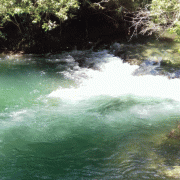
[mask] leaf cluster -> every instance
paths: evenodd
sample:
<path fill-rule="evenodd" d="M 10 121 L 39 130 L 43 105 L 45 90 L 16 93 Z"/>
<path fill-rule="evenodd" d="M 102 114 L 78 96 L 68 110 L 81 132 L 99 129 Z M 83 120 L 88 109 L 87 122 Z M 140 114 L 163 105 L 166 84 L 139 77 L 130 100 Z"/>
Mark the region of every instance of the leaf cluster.
<path fill-rule="evenodd" d="M 172 33 L 177 33 L 180 37 L 180 1 L 178 0 L 152 0 L 152 2 L 150 10 L 150 14 L 152 21 L 157 28 L 158 25 L 158 30 L 160 31 L 165 30 L 169 29 L 167 30 Z"/>
<path fill-rule="evenodd" d="M 22 30 L 21 25 L 22 21 L 27 21 L 27 16 L 29 17 L 28 19 L 29 23 L 36 24 L 40 24 L 47 32 L 47 30 L 51 30 L 57 26 L 56 22 L 52 22 L 50 18 L 52 14 L 61 21 L 64 21 L 68 19 L 68 11 L 71 9 L 75 9 L 79 7 L 78 2 L 77 0 L 0 0 L 0 26 L 2 26 L 6 23 L 8 22 L 12 22 L 18 27 L 21 32 Z M 17 17 L 21 18 L 21 22 L 19 21 Z"/>

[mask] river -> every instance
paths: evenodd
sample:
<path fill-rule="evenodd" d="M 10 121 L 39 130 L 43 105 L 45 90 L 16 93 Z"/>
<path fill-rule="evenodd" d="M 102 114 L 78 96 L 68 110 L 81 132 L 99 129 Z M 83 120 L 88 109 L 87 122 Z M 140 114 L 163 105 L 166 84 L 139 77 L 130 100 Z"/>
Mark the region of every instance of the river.
<path fill-rule="evenodd" d="M 31 179 L 35 180 L 46 179 L 58 180 L 91 179 L 101 179 L 105 180 L 114 179 L 130 180 L 145 179 L 157 180 L 166 179 L 180 178 L 180 174 L 176 172 L 180 166 L 180 161 L 179 140 L 171 139 L 167 137 L 171 130 L 176 127 L 180 119 L 180 78 L 170 79 L 168 77 L 155 74 L 139 75 L 135 73 L 139 69 L 139 65 L 132 65 L 125 63 L 119 58 L 111 54 L 106 50 L 96 52 L 86 51 L 75 51 L 52 55 L 51 57 L 44 57 L 32 55 L 14 56 L 0 56 L 0 114 L 0 179 L 5 180 L 27 180 Z M 80 67 L 76 61 L 80 59 L 85 63 Z"/>

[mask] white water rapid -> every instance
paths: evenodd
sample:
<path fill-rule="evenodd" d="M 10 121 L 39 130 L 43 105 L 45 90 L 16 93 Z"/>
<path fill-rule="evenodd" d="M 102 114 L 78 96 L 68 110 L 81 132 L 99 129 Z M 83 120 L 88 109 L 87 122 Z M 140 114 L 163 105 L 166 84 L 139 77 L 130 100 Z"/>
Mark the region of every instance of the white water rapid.
<path fill-rule="evenodd" d="M 52 92 L 49 96 L 50 97 L 62 98 L 60 99 L 65 100 L 75 101 L 85 99 L 97 96 L 104 95 L 115 97 L 119 97 L 123 95 L 131 95 L 138 96 L 143 98 L 154 97 L 162 99 L 172 99 L 176 101 L 180 101 L 180 79 L 168 79 L 168 77 L 157 75 L 146 75 L 134 76 L 132 73 L 140 67 L 136 65 L 131 65 L 127 63 L 123 63 L 123 61 L 119 58 L 109 54 L 105 51 L 104 52 L 106 55 L 102 58 L 86 59 L 86 63 L 90 61 L 90 62 L 95 64 L 96 69 L 80 68 L 79 67 L 72 71 L 65 71 L 64 74 L 66 77 L 75 80 L 77 83 L 77 87 L 64 88 L 60 88 Z"/>

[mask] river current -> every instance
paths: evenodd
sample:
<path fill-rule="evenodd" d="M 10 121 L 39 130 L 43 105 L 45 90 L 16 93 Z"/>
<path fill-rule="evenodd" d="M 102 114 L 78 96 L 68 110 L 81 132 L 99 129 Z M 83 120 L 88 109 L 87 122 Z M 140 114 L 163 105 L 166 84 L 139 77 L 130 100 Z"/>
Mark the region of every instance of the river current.
<path fill-rule="evenodd" d="M 0 161 L 0 179 L 5 180 L 27 180 L 31 179 L 35 180 L 44 179 L 60 180 L 89 179 L 120 179 L 124 180 L 151 179 L 157 180 L 166 179 L 180 178 L 180 161 L 179 140 L 168 138 L 168 134 L 178 125 L 180 118 L 180 78 L 170 79 L 168 77 L 149 73 L 142 75 L 136 73 L 140 67 L 136 65 L 130 65 L 119 58 L 111 54 L 106 50 L 97 52 L 85 51 L 75 51 L 43 57 L 33 55 L 13 56 L 8 56 L 0 57 Z M 81 60 L 84 64 L 80 67 L 77 61 Z"/>

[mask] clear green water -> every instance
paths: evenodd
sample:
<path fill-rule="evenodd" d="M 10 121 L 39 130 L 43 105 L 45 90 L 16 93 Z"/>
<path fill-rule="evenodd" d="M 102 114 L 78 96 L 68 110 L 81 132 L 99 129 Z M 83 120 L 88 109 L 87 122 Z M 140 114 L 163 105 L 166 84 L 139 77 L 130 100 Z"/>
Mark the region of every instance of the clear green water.
<path fill-rule="evenodd" d="M 4 180 L 55 179 L 128 179 L 136 180 L 139 179 L 173 179 L 176 175 L 169 175 L 169 172 L 180 165 L 179 141 L 168 139 L 167 134 L 176 126 L 180 116 L 180 95 L 179 93 L 180 83 L 179 79 L 170 80 L 165 77 L 155 76 L 150 75 L 137 77 L 130 75 L 139 66 L 131 66 L 127 64 L 123 64 L 120 59 L 116 58 L 104 51 L 95 53 L 75 51 L 61 55 L 55 55 L 49 58 L 42 58 L 33 56 L 13 57 L 1 57 L 0 62 L 0 179 Z M 84 58 L 87 65 L 92 63 L 94 68 L 80 68 L 73 60 L 77 58 Z M 62 63 L 55 63 L 60 60 Z"/>

